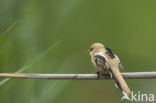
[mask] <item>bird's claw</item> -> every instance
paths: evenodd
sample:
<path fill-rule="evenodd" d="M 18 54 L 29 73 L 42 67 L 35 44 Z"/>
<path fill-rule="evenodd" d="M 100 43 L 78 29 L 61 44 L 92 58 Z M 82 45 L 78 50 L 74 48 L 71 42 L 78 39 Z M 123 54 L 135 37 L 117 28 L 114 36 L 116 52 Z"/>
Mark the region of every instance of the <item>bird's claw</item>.
<path fill-rule="evenodd" d="M 98 79 L 100 78 L 100 72 L 97 72 L 96 73 L 98 76 L 97 80 Z"/>

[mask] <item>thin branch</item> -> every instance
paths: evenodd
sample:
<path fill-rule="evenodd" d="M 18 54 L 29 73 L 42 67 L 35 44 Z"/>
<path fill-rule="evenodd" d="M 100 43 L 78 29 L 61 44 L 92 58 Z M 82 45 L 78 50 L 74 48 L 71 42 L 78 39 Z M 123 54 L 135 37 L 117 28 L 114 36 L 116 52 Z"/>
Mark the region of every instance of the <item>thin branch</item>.
<path fill-rule="evenodd" d="M 11 78 L 26 79 L 44 79 L 59 80 L 97 80 L 111 79 L 109 75 L 100 75 L 102 76 L 98 79 L 98 75 L 96 74 L 40 74 L 24 73 L 0 73 L 0 78 Z M 121 73 L 123 77 L 123 78 L 128 79 L 150 79 L 154 78 L 152 79 L 156 78 L 156 72 L 133 72 L 129 73 Z"/>

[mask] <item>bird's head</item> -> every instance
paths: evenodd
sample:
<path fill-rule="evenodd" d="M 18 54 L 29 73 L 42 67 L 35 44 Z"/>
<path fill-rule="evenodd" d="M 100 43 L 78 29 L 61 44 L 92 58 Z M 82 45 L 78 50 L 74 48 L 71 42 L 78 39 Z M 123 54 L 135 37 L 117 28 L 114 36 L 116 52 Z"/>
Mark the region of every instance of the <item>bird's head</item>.
<path fill-rule="evenodd" d="M 88 48 L 88 53 L 90 53 L 90 55 L 94 54 L 94 53 L 99 51 L 100 49 L 104 48 L 104 45 L 100 43 L 94 43 L 94 45 L 93 43 L 89 49 Z"/>

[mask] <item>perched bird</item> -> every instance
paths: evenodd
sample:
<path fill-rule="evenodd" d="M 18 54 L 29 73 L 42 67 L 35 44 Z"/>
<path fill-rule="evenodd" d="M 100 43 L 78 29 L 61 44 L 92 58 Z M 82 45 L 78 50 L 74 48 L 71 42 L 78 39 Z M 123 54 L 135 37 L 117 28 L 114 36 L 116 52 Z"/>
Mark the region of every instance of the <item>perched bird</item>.
<path fill-rule="evenodd" d="M 95 43 L 91 45 L 90 49 L 88 49 L 88 53 L 89 52 L 91 57 L 91 61 L 96 69 L 98 76 L 99 78 L 100 76 L 101 75 L 106 74 L 110 74 L 110 77 L 114 79 L 115 83 L 115 86 L 121 90 L 121 91 L 124 95 L 123 99 L 127 99 L 130 94 L 130 90 L 127 85 L 121 74 L 119 70 L 119 68 L 122 68 L 122 64 L 121 64 L 120 60 L 117 55 L 112 52 L 112 50 L 104 46 L 103 44 L 99 43 Z"/>

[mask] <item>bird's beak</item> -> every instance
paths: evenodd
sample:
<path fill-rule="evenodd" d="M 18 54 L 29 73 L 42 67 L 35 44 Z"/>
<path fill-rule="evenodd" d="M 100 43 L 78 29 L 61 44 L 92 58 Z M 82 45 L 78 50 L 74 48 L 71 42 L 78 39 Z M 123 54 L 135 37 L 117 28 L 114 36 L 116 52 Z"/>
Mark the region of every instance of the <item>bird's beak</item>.
<path fill-rule="evenodd" d="M 89 48 L 87 52 L 90 53 L 91 50 Z"/>

